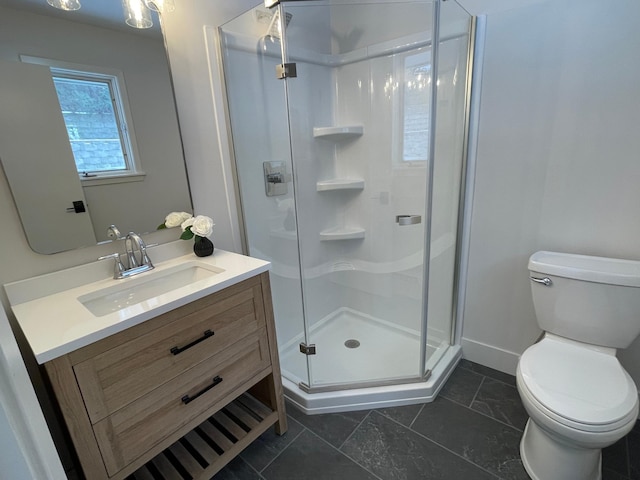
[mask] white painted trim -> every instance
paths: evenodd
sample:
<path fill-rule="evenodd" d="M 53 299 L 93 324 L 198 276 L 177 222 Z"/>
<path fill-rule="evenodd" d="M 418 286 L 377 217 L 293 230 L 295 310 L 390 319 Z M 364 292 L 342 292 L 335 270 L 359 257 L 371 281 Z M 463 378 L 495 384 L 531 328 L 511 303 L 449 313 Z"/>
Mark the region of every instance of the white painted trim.
<path fill-rule="evenodd" d="M 235 194 L 234 168 L 230 143 L 231 133 L 227 124 L 225 106 L 226 96 L 224 92 L 223 75 L 220 54 L 218 28 L 204 25 L 204 39 L 209 72 L 209 80 L 216 126 L 217 141 L 223 174 L 223 179 L 225 190 L 226 207 L 229 215 L 228 221 L 231 226 L 230 232 L 235 252 L 242 252 L 242 245 L 238 207 Z"/>
<path fill-rule="evenodd" d="M 462 342 L 463 358 L 482 365 L 513 375 L 515 375 L 517 366 L 520 356 L 518 353 L 502 349 L 498 347 L 486 344 L 465 338 L 462 338 Z"/>

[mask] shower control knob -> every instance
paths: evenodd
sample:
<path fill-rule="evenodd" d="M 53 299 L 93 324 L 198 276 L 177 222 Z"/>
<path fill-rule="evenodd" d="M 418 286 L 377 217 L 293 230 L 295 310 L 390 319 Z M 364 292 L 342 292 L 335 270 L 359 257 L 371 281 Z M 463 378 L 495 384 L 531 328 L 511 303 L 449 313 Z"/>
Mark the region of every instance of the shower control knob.
<path fill-rule="evenodd" d="M 267 180 L 267 182 L 272 183 L 284 183 L 284 176 L 280 173 L 275 173 L 273 174 L 269 174 L 266 176 Z"/>

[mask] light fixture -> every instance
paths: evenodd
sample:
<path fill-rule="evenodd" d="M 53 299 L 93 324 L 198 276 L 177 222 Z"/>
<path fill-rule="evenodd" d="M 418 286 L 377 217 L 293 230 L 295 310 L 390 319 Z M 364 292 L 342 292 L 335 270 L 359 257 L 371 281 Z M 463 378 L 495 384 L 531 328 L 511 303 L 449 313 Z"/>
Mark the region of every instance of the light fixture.
<path fill-rule="evenodd" d="M 80 0 L 47 0 L 47 3 L 52 6 L 59 9 L 69 11 L 77 10 L 81 8 Z"/>
<path fill-rule="evenodd" d="M 175 0 L 144 0 L 145 6 L 151 10 L 162 13 L 169 12 L 173 12 L 175 9 Z"/>
<path fill-rule="evenodd" d="M 151 17 L 151 12 L 145 5 L 142 0 L 122 0 L 125 19 L 126 23 L 130 26 L 141 29 L 150 28 L 153 24 Z"/>

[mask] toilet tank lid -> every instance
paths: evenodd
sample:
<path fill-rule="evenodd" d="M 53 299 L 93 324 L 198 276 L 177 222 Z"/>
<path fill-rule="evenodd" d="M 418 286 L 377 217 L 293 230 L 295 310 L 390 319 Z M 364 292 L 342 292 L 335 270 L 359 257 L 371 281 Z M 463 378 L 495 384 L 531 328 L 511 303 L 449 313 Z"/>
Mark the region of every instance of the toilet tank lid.
<path fill-rule="evenodd" d="M 640 287 L 640 261 L 582 255 L 545 251 L 539 251 L 530 256 L 528 267 L 530 271 L 567 278 L 614 285 Z"/>

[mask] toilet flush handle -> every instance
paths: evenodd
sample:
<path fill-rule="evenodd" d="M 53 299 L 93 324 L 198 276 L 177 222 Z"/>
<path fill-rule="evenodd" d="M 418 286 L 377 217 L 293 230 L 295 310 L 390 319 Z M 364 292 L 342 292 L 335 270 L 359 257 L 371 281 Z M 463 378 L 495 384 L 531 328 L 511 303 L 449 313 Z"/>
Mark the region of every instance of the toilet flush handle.
<path fill-rule="evenodd" d="M 546 286 L 551 286 L 553 282 L 552 282 L 550 278 L 546 277 L 542 278 L 538 278 L 536 277 L 530 276 L 530 280 L 531 280 L 534 282 L 542 284 Z"/>

